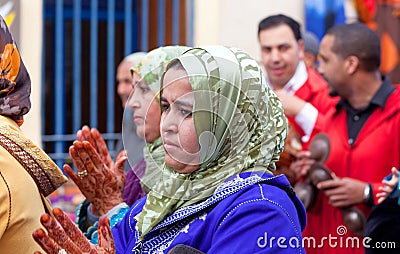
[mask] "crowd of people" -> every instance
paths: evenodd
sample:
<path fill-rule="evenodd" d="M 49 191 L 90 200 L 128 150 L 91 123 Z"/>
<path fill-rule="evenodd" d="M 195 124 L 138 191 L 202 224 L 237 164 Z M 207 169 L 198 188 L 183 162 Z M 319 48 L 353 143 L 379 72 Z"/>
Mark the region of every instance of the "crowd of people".
<path fill-rule="evenodd" d="M 2 18 L 0 47 L 2 67 L 0 102 L 2 165 L 0 169 L 0 245 L 10 253 L 138 253 L 395 253 L 400 249 L 400 189 L 398 168 L 400 163 L 400 89 L 381 73 L 381 46 L 379 36 L 367 26 L 360 23 L 338 25 L 329 29 L 319 43 L 315 37 L 301 30 L 299 23 L 289 16 L 280 14 L 267 17 L 259 22 L 258 33 L 261 55 L 261 65 L 243 50 L 226 46 L 189 47 L 185 46 L 163 46 L 146 53 L 137 53 L 124 59 L 117 69 L 118 93 L 124 106 L 123 150 L 113 159 L 98 129 L 83 126 L 69 150 L 75 169 L 64 164 L 64 170 L 86 198 L 78 207 L 74 222 L 59 208 L 52 209 L 45 197 L 62 185 L 67 179 L 47 155 L 24 136 L 19 128 L 30 107 L 30 80 L 15 43 Z M 305 207 L 293 188 L 294 183 L 312 185 L 315 200 Z M 323 133 L 327 138 L 326 158 L 322 161 L 315 158 L 315 147 L 311 142 Z M 277 163 L 291 145 L 293 133 L 298 137 L 298 146 L 290 151 L 289 163 Z M 373 248 L 383 243 L 394 243 L 388 248 Z"/>

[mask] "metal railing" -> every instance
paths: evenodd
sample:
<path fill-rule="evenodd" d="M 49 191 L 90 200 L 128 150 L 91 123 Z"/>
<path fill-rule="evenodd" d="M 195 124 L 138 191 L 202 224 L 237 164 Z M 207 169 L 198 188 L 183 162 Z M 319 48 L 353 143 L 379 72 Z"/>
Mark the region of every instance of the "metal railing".
<path fill-rule="evenodd" d="M 185 44 L 191 46 L 193 42 L 193 0 L 44 0 L 44 18 L 42 86 L 42 133 L 43 147 L 56 162 L 60 166 L 68 161 L 68 148 L 76 138 L 75 134 L 84 124 L 98 128 L 107 142 L 112 153 L 116 142 L 121 136 L 122 110 L 115 86 L 115 68 L 125 55 L 138 51 L 147 51 L 159 46 L 168 45 Z"/>

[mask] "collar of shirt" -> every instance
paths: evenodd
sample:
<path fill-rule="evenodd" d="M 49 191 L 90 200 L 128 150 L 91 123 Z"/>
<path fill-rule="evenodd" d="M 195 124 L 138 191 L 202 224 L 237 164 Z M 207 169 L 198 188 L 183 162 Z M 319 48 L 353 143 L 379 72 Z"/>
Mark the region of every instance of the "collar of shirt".
<path fill-rule="evenodd" d="M 292 95 L 307 81 L 308 77 L 307 69 L 303 61 L 300 61 L 296 69 L 295 73 L 285 86 L 284 85 L 283 90 L 287 92 L 291 95 Z M 266 75 L 266 79 L 267 83 L 272 90 L 273 88 L 267 76 Z"/>
<path fill-rule="evenodd" d="M 302 87 L 307 80 L 308 79 L 308 75 L 306 67 L 303 61 L 300 61 L 293 76 L 283 88 L 285 91 L 292 95 L 301 87 Z"/>
<path fill-rule="evenodd" d="M 341 109 L 339 108 L 343 108 L 349 111 L 358 112 L 362 112 L 366 110 L 372 106 L 378 106 L 384 108 L 385 105 L 387 100 L 390 95 L 395 89 L 391 84 L 387 78 L 383 77 L 383 81 L 381 86 L 377 91 L 367 106 L 361 109 L 357 110 L 351 107 L 351 106 L 347 101 L 342 98 L 339 101 L 336 107 L 337 111 Z"/>

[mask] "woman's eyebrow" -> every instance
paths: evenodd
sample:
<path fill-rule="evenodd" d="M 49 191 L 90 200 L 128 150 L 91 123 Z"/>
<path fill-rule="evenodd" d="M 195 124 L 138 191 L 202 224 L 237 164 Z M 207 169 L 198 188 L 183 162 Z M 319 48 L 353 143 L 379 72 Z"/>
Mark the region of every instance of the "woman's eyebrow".
<path fill-rule="evenodd" d="M 180 106 L 186 107 L 193 108 L 193 104 L 192 103 L 181 100 L 176 100 L 171 102 Z M 169 103 L 169 102 L 166 97 L 161 96 L 160 99 L 161 102 Z"/>
<path fill-rule="evenodd" d="M 146 82 L 144 80 L 140 80 L 140 82 L 139 80 L 137 84 L 140 86 L 148 86 Z"/>
<path fill-rule="evenodd" d="M 186 102 L 181 100 L 177 100 L 172 103 L 185 107 L 192 108 L 193 108 L 193 104 L 189 102 Z"/>

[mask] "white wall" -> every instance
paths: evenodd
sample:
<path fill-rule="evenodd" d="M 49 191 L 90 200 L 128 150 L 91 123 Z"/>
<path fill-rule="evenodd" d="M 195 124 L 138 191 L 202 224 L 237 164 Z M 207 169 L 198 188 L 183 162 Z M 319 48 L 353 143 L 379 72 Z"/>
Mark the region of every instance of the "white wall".
<path fill-rule="evenodd" d="M 30 75 L 32 85 L 31 94 L 31 102 L 32 106 L 30 112 L 25 117 L 22 127 L 24 134 L 35 142 L 39 146 L 41 146 L 41 71 L 42 61 L 41 57 L 42 53 L 42 23 L 43 19 L 42 12 L 42 0 L 20 0 L 20 11 L 19 18 L 21 18 L 20 22 L 20 42 L 18 43 L 22 58 L 27 69 Z"/>
<path fill-rule="evenodd" d="M 282 0 L 278 1 L 270 0 L 195 0 L 194 42 L 195 46 L 203 45 L 216 44 L 232 46 L 240 48 L 246 51 L 257 59 L 260 59 L 260 53 L 257 35 L 258 25 L 259 21 L 270 15 L 282 13 L 290 16 L 302 24 L 304 19 L 304 0 Z"/>

